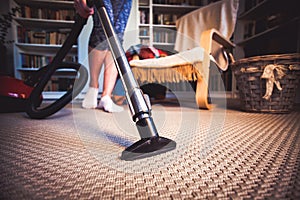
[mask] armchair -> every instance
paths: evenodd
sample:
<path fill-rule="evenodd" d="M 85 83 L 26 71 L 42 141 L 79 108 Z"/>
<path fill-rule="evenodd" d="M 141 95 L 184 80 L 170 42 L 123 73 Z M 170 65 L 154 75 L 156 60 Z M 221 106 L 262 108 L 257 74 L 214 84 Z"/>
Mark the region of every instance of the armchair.
<path fill-rule="evenodd" d="M 136 60 L 129 61 L 133 72 L 137 80 L 141 83 L 162 83 L 167 81 L 172 82 L 178 82 L 182 80 L 192 81 L 196 81 L 196 95 L 195 93 L 196 102 L 199 108 L 209 109 L 212 107 L 208 102 L 208 87 L 210 62 L 213 62 L 223 71 L 227 70 L 229 60 L 227 50 L 235 46 L 229 39 L 233 33 L 235 25 L 238 7 L 238 0 L 222 0 L 201 8 L 182 17 L 176 22 L 177 31 L 175 49 L 179 53 L 169 56 L 156 59 Z"/>

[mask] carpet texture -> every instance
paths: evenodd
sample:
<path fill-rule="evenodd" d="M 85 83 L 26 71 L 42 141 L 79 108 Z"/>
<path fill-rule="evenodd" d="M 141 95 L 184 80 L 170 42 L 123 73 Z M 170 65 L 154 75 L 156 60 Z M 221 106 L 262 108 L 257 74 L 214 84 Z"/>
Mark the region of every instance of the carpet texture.
<path fill-rule="evenodd" d="M 79 104 L 74 103 L 63 109 L 54 115 L 44 120 L 36 120 L 30 119 L 23 113 L 0 113 L 0 199 L 300 199 L 300 109 L 296 110 L 288 114 L 268 114 L 243 112 L 231 107 L 216 107 L 213 111 L 200 110 L 184 105 L 158 103 L 153 105 L 153 119 L 161 136 L 173 139 L 177 144 L 177 149 L 154 157 L 133 161 L 124 161 L 119 158 L 125 148 L 139 139 L 139 135 L 130 117 L 127 105 L 124 112 L 117 114 L 111 114 L 98 110 L 87 110 L 80 108 Z"/>

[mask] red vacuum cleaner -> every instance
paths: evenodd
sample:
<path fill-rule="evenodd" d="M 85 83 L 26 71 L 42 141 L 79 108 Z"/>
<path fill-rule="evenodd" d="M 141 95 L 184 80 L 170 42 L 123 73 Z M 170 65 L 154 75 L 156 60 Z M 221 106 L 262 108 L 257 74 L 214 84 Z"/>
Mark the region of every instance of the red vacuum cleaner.
<path fill-rule="evenodd" d="M 24 112 L 27 104 L 28 99 L 33 89 L 33 87 L 26 84 L 21 80 L 19 80 L 9 76 L 0 75 L 0 84 L 1 82 L 0 91 L 0 112 Z"/>
<path fill-rule="evenodd" d="M 77 63 L 69 62 L 63 62 L 63 60 L 69 51 L 76 42 L 79 35 L 83 27 L 86 24 L 87 20 L 76 15 L 75 23 L 68 37 L 53 59 L 52 62 L 45 66 L 40 68 L 34 75 L 29 77 L 24 81 L 7 76 L 0 76 L 0 81 L 1 85 L 0 90 L 0 112 L 26 112 L 30 118 L 37 119 L 45 118 L 57 112 L 70 102 L 73 98 L 77 96 L 86 84 L 88 77 L 88 73 L 86 68 Z M 43 100 L 42 93 L 46 85 L 53 75 L 58 69 L 72 69 L 76 71 L 79 76 L 77 79 L 76 84 L 61 97 L 53 103 L 41 106 Z"/>
<path fill-rule="evenodd" d="M 102 0 L 90 0 L 87 4 L 91 7 L 95 4 L 97 11 L 94 13 L 98 15 L 106 35 L 120 77 L 125 91 L 126 97 L 132 116 L 132 118 L 136 125 L 141 139 L 125 149 L 122 153 L 121 158 L 123 160 L 134 160 L 156 155 L 176 149 L 176 142 L 170 139 L 159 136 L 155 125 L 151 115 L 151 109 L 144 97 L 143 93 L 134 77 L 124 51 L 111 23 L 104 4 Z M 72 90 L 68 91 L 65 95 L 48 107 L 40 109 L 41 97 L 42 92 L 48 81 L 56 70 L 65 65 L 62 61 L 65 56 L 74 43 L 87 20 L 82 18 L 78 15 L 73 28 L 69 36 L 64 44 L 53 60 L 46 69 L 42 69 L 41 72 L 42 76 L 37 80 L 31 80 L 34 82 L 32 92 L 30 87 L 26 96 L 30 95 L 26 101 L 26 112 L 31 118 L 42 119 L 56 112 L 65 106 L 72 98 L 72 92 L 78 94 L 85 84 L 86 81 L 84 76 L 80 80 L 77 87 Z M 67 65 L 68 68 L 72 68 L 79 71 L 83 75 L 85 75 L 85 68 L 80 66 L 79 64 L 75 65 Z"/>

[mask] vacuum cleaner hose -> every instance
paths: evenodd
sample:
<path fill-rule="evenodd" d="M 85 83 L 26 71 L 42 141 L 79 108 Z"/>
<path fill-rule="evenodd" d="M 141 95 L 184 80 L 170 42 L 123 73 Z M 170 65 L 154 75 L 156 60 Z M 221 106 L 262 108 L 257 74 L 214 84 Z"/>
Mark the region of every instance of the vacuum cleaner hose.
<path fill-rule="evenodd" d="M 57 66 L 56 65 L 56 69 L 73 69 L 80 73 L 79 74 L 78 80 L 75 81 L 73 88 L 69 89 L 64 95 L 54 102 L 44 107 L 40 107 L 41 101 L 41 96 L 45 86 L 46 86 L 47 82 L 43 81 L 38 83 L 35 87 L 33 92 L 32 92 L 28 101 L 26 112 L 30 118 L 37 119 L 42 119 L 47 117 L 55 113 L 61 109 L 67 104 L 75 97 L 78 95 L 85 85 L 87 81 L 88 77 L 88 73 L 86 67 L 83 66 L 77 63 L 71 63 L 63 62 Z M 52 74 L 47 73 L 43 79 L 44 80 L 50 80 Z"/>
<path fill-rule="evenodd" d="M 75 63 L 71 63 L 63 62 L 64 58 L 72 47 L 76 42 L 78 37 L 87 21 L 87 19 L 81 17 L 77 14 L 75 17 L 75 22 L 68 36 L 62 46 L 58 51 L 50 64 L 45 67 L 40 71 L 41 75 L 31 94 L 28 100 L 28 107 L 25 112 L 32 118 L 37 119 L 41 119 L 49 116 L 53 114 L 61 109 L 73 99 L 71 98 L 78 95 L 85 85 L 87 81 L 88 73 L 85 67 L 79 64 Z M 55 73 L 57 69 L 73 69 L 79 72 L 79 77 L 76 83 L 73 88 L 69 89 L 64 95 L 53 103 L 48 106 L 44 107 L 40 107 L 41 101 L 41 96 L 44 89 L 53 74 Z"/>

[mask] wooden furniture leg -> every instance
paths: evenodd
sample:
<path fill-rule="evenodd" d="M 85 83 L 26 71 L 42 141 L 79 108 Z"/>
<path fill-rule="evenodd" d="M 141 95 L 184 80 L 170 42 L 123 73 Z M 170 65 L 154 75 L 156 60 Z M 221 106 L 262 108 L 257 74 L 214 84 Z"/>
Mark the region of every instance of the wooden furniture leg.
<path fill-rule="evenodd" d="M 231 48 L 235 46 L 235 45 L 221 35 L 218 31 L 214 29 L 212 29 L 202 32 L 200 44 L 205 50 L 207 54 L 204 58 L 201 68 L 198 68 L 198 70 L 204 77 L 197 77 L 196 94 L 195 96 L 198 107 L 204 109 L 211 109 L 212 105 L 208 101 L 208 88 L 209 78 L 210 58 L 214 61 L 218 67 L 224 71 L 228 69 L 228 58 L 224 48 Z"/>

